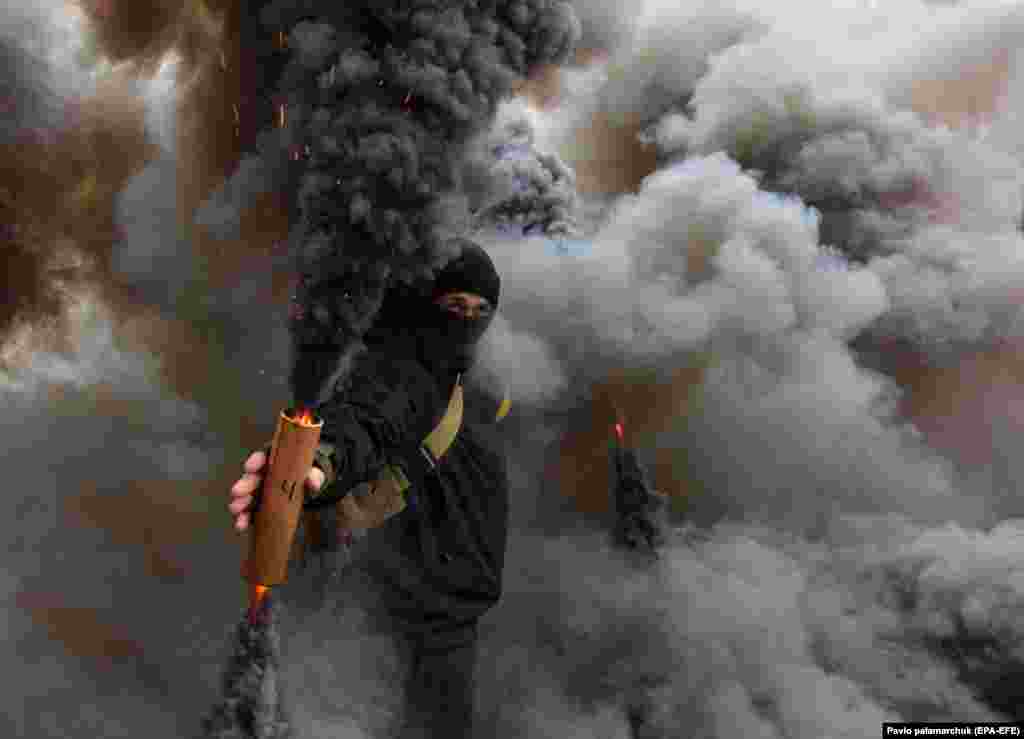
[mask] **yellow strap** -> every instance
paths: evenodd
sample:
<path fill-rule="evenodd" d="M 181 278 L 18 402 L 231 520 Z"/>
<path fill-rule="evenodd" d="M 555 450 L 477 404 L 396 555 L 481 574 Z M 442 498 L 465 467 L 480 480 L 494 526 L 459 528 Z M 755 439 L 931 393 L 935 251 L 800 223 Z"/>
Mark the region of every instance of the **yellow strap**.
<path fill-rule="evenodd" d="M 507 387 L 506 386 L 504 397 L 500 405 L 496 415 L 496 420 L 499 421 L 505 418 L 508 414 L 511 407 L 511 403 Z"/>
<path fill-rule="evenodd" d="M 423 444 L 431 453 L 435 460 L 440 460 L 453 443 L 460 429 L 464 410 L 464 398 L 461 380 L 454 389 L 447 409 L 441 420 L 425 439 Z M 400 467 L 394 466 L 387 466 L 382 473 L 377 484 L 387 488 L 396 487 L 403 493 L 412 485 Z"/>
<path fill-rule="evenodd" d="M 464 408 L 463 388 L 460 380 L 454 389 L 447 410 L 439 423 L 428 435 L 422 444 L 433 454 L 435 460 L 440 460 L 454 442 L 461 426 Z"/>

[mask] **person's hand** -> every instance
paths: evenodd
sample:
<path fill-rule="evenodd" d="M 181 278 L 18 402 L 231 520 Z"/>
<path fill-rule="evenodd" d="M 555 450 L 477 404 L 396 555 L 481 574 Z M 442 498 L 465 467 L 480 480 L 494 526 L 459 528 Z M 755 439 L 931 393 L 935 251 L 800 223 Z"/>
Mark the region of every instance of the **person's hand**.
<path fill-rule="evenodd" d="M 243 465 L 244 474 L 231 488 L 228 508 L 234 519 L 234 528 L 239 532 L 245 531 L 249 526 L 253 509 L 258 499 L 264 476 L 264 468 L 267 462 L 267 453 L 261 450 L 252 453 Z M 315 493 L 319 491 L 325 480 L 324 472 L 316 467 L 312 467 L 305 483 L 307 490 Z"/>

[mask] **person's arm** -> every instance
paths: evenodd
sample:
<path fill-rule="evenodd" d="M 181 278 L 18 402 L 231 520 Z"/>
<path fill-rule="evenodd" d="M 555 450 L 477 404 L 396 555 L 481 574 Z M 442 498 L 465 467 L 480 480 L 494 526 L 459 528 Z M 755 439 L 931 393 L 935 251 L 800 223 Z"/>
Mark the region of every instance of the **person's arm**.
<path fill-rule="evenodd" d="M 433 379 L 422 366 L 412 360 L 397 360 L 391 357 L 369 357 L 358 364 L 343 393 L 337 393 L 315 410 L 324 420 L 320 445 L 313 463 L 325 473 L 326 481 L 318 492 L 308 491 L 304 508 L 315 509 L 337 502 L 359 484 L 376 480 L 387 465 L 402 463 L 401 453 L 420 441 L 429 433 L 443 413 L 442 400 Z"/>

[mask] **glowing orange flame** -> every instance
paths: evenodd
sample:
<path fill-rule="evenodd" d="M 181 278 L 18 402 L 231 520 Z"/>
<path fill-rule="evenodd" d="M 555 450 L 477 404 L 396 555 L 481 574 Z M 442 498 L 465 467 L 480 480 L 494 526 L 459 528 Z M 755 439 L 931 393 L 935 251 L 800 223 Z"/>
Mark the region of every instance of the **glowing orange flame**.
<path fill-rule="evenodd" d="M 316 425 L 316 418 L 311 410 L 304 408 L 299 408 L 292 418 L 292 420 L 304 426 L 311 427 Z"/>
<path fill-rule="evenodd" d="M 249 601 L 249 614 L 251 620 L 255 620 L 258 615 L 265 600 L 269 592 L 270 588 L 267 586 L 256 584 L 250 586 Z"/>
<path fill-rule="evenodd" d="M 615 418 L 614 429 L 619 442 L 622 443 L 624 438 L 624 415 L 620 406 L 619 403 L 614 400 L 612 402 L 612 410 Z"/>

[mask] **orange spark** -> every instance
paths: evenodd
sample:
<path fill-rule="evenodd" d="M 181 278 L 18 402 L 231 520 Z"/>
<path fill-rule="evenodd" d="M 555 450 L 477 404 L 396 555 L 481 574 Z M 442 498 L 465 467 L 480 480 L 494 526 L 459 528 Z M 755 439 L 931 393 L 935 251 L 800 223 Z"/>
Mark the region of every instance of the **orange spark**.
<path fill-rule="evenodd" d="M 258 584 L 250 585 L 249 602 L 249 610 L 250 620 L 255 622 L 259 614 L 270 589 L 268 586 Z"/>

